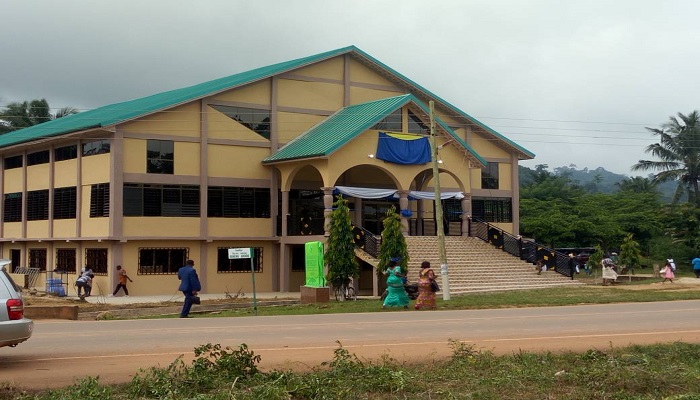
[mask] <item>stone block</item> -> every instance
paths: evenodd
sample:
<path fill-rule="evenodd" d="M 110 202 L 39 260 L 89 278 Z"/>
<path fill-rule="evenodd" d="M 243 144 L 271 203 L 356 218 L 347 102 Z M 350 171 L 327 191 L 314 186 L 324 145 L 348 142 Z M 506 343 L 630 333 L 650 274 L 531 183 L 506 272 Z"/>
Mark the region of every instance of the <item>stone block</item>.
<path fill-rule="evenodd" d="M 328 303 L 330 299 L 330 287 L 318 287 L 300 286 L 300 300 L 301 304 Z"/>

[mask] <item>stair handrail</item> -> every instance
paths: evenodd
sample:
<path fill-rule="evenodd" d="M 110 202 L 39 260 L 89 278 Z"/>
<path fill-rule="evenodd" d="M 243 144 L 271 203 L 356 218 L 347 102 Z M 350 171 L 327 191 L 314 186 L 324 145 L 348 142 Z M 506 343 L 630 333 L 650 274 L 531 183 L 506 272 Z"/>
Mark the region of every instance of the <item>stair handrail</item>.
<path fill-rule="evenodd" d="M 542 259 L 547 267 L 564 276 L 571 277 L 571 272 L 568 266 L 569 256 L 529 239 L 524 239 L 520 236 L 515 236 L 494 225 L 474 217 L 469 217 L 469 236 L 476 237 L 514 256 L 533 264 L 536 264 L 538 260 Z"/>
<path fill-rule="evenodd" d="M 363 227 L 353 225 L 352 228 L 355 240 L 354 241 L 356 246 L 375 258 L 379 258 L 379 251 L 381 244 L 382 239 L 380 235 L 376 235 L 371 232 Z"/>

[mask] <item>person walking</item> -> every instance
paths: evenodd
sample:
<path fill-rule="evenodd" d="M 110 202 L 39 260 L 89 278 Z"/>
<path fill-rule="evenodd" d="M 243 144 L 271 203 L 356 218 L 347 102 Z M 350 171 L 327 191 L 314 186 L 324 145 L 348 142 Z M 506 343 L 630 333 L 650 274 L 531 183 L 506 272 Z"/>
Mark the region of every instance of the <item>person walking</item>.
<path fill-rule="evenodd" d="M 434 285 L 436 277 L 434 272 L 431 268 L 430 262 L 424 260 L 421 265 L 421 270 L 419 274 L 418 287 L 419 295 L 416 302 L 415 307 L 416 310 L 423 309 L 436 309 L 436 291 L 434 291 L 435 286 Z"/>
<path fill-rule="evenodd" d="M 578 261 L 575 258 L 573 253 L 569 253 L 568 267 L 570 274 L 571 280 L 574 280 L 574 275 L 576 272 L 576 266 L 578 265 Z"/>
<path fill-rule="evenodd" d="M 195 264 L 193 260 L 187 260 L 186 265 L 182 267 L 178 270 L 178 278 L 181 282 L 178 290 L 182 291 L 185 297 L 184 300 L 183 307 L 180 314 L 180 318 L 190 318 L 189 314 L 195 298 L 198 293 L 201 289 L 201 285 L 198 276 L 194 267 Z"/>
<path fill-rule="evenodd" d="M 129 296 L 127 285 L 127 280 L 132 283 L 133 281 L 127 274 L 126 270 L 121 267 L 121 264 L 116 266 L 118 282 L 112 296 L 116 296 L 120 289 L 123 289 L 126 298 Z"/>
<path fill-rule="evenodd" d="M 618 276 L 614 268 L 617 267 L 616 266 L 610 257 L 606 255 L 601 261 L 602 271 L 602 278 L 604 287 L 608 282 L 614 285 Z"/>
<path fill-rule="evenodd" d="M 391 307 L 403 307 L 407 310 L 410 300 L 404 288 L 404 276 L 401 270 L 401 266 L 397 264 L 401 258 L 391 258 L 388 268 L 383 274 L 388 275 L 387 282 L 387 295 L 383 303 L 382 308 Z"/>
<path fill-rule="evenodd" d="M 665 279 L 661 282 L 664 283 L 668 280 L 672 283 L 674 283 L 673 280 L 675 279 L 674 268 L 675 265 L 672 259 L 668 259 L 663 269 L 662 270 L 662 275 Z"/>
<path fill-rule="evenodd" d="M 696 276 L 696 278 L 700 278 L 700 257 L 697 257 L 692 260 L 693 270 Z"/>

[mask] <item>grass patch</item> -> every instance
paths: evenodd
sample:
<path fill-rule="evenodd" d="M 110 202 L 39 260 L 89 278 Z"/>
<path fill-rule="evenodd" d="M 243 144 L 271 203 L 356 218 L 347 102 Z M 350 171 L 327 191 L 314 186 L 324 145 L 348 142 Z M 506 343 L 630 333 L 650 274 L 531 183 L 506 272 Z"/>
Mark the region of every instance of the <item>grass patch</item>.
<path fill-rule="evenodd" d="M 141 370 L 130 383 L 122 385 L 101 385 L 98 378 L 88 377 L 65 389 L 28 393 L 8 387 L 0 388 L 0 399 L 39 400 L 63 400 L 182 399 L 216 400 L 221 399 L 516 399 L 700 399 L 700 345 L 679 342 L 668 344 L 619 348 L 564 354 L 520 352 L 500 357 L 457 341 L 451 341 L 453 353 L 449 359 L 418 364 L 403 364 L 389 358 L 374 362 L 363 361 L 339 345 L 332 360 L 302 374 L 287 370 L 259 371 L 256 366 L 261 359 L 243 344 L 238 349 L 222 348 L 218 345 L 206 344 L 195 349 L 196 359 L 189 365 L 178 359 L 167 367 Z"/>

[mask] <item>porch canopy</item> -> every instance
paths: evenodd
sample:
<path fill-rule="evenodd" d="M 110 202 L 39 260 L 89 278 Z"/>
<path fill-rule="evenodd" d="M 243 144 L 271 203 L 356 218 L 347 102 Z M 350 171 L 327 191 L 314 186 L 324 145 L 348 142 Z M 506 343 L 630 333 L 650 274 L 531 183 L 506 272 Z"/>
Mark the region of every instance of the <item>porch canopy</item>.
<path fill-rule="evenodd" d="M 394 189 L 361 188 L 357 187 L 335 186 L 334 194 L 340 193 L 352 197 L 364 199 L 399 199 L 398 190 Z M 435 200 L 435 193 L 431 191 L 409 191 L 408 198 L 410 200 Z M 440 192 L 440 200 L 450 199 L 452 198 L 459 199 L 464 198 L 464 194 L 461 192 Z"/>

